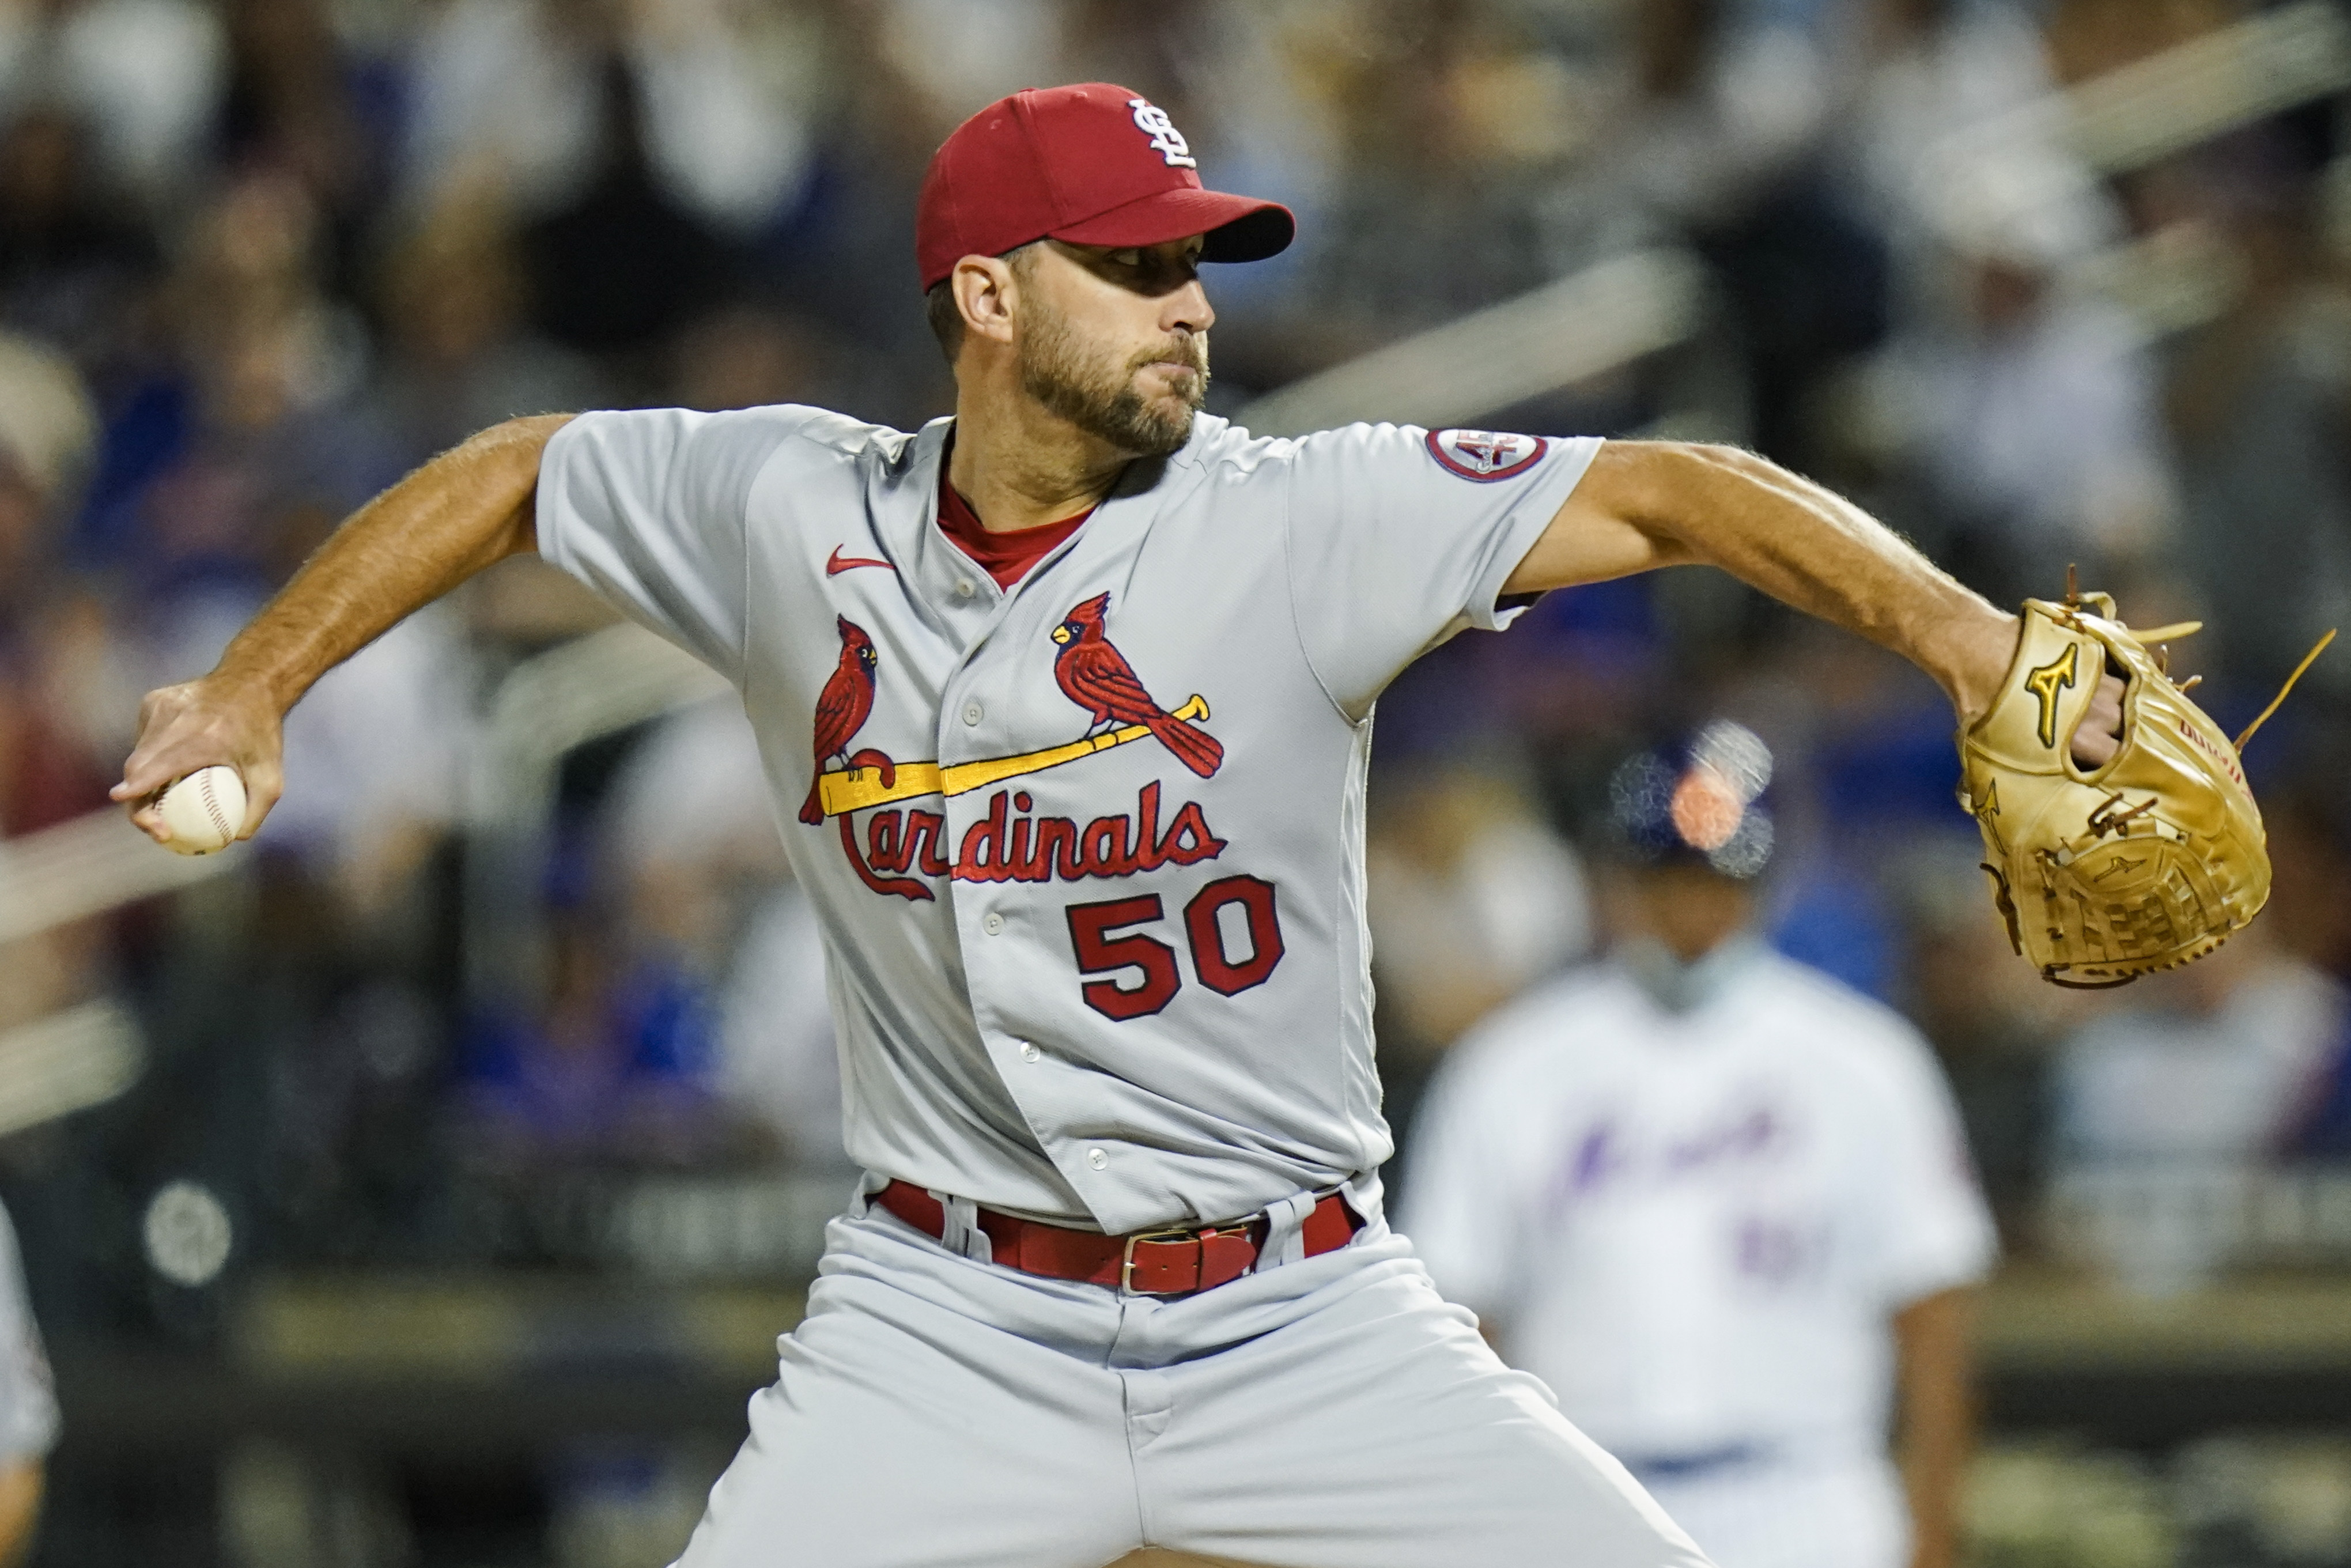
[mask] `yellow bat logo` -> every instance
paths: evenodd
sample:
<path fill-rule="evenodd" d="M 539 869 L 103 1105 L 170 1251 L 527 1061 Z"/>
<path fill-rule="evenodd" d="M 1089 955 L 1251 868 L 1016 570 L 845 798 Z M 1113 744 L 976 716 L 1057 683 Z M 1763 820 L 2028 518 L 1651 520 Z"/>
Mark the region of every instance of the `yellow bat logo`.
<path fill-rule="evenodd" d="M 2029 673 L 2023 685 L 2039 697 L 2039 737 L 2044 746 L 2053 748 L 2057 745 L 2056 727 L 2058 692 L 2075 685 L 2079 643 L 2069 644 L 2062 655 L 2048 664 L 2035 668 Z"/>
<path fill-rule="evenodd" d="M 895 763 L 892 780 L 884 784 L 881 768 L 866 765 L 826 772 L 820 779 L 820 802 L 827 816 L 846 814 L 893 801 L 935 794 L 953 797 L 1058 766 L 1148 736 L 1148 727 L 1136 723 L 1069 744 L 1019 755 L 942 767 L 934 760 Z M 1169 716 L 1179 720 L 1192 721 L 1209 717 L 1208 705 L 1196 693 Z"/>

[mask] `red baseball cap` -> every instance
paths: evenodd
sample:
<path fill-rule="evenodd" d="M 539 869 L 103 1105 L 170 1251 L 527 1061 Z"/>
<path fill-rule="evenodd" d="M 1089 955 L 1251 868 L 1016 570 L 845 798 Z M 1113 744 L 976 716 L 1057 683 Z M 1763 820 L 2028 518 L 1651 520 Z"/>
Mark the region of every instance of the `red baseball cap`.
<path fill-rule="evenodd" d="M 998 256 L 1043 237 L 1124 249 L 1205 234 L 1204 260 L 1259 260 L 1284 250 L 1294 235 L 1294 217 L 1280 204 L 1203 189 L 1187 143 L 1163 111 L 1129 89 L 1100 82 L 1024 90 L 987 106 L 958 127 L 934 155 L 920 193 L 916 220 L 916 256 L 925 291 L 948 276 L 965 255 Z"/>

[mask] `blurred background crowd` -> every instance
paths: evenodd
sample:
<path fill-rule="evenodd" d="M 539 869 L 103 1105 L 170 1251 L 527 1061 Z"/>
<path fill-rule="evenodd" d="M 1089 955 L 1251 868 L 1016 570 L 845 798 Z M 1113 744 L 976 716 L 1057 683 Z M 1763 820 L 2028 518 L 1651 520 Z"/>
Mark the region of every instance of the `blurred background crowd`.
<path fill-rule="evenodd" d="M 1674 329 L 1556 388 L 1448 423 L 1742 442 L 1854 496 L 1995 600 L 2059 593 L 2070 561 L 2135 623 L 2206 620 L 2171 655 L 2233 733 L 2351 602 L 2351 32 L 2314 0 L 0 0 L 0 855 L 91 831 L 150 686 L 193 674 L 345 513 L 431 454 L 512 413 L 808 401 L 908 429 L 952 406 L 912 265 L 913 194 L 931 150 L 969 111 L 1019 86 L 1107 78 L 1166 107 L 1214 184 L 1289 203 L 1301 238 L 1276 263 L 1217 272 L 1214 412 L 1228 413 L 1394 341 L 1597 268 L 1685 268 L 1700 282 Z M 322 682 L 288 722 L 287 797 L 258 841 L 184 891 L 43 913 L 0 873 L 0 1182 L 66 1397 L 41 1563 L 656 1563 L 678 1544 L 847 1176 L 814 922 L 789 881 L 740 714 L 686 679 L 632 695 L 602 610 L 537 561 L 499 568 Z M 1908 1015 L 1942 1056 L 2001 1226 L 2014 1312 L 1987 1318 L 1994 1448 L 1978 1469 L 1971 1550 L 1983 1563 L 2351 1563 L 2351 656 L 2324 658 L 2249 752 L 2277 865 L 2272 912 L 2209 962 L 2108 997 L 2056 991 L 2014 956 L 1987 898 L 1938 691 L 1905 665 L 1695 570 L 1551 596 L 1506 636 L 1458 638 L 1382 699 L 1370 833 L 1383 1068 L 1399 1130 L 1448 1045 L 1497 1004 L 1607 939 L 1585 837 L 1616 760 L 1662 725 L 1736 716 L 1774 748 L 1778 837 L 1764 900 L 1773 943 Z M 57 1040 L 61 1019 L 117 1042 L 129 1088 L 72 1114 L 6 1110 L 8 1064 Z M 2078 1324 L 2107 1381 L 2051 1382 Z"/>

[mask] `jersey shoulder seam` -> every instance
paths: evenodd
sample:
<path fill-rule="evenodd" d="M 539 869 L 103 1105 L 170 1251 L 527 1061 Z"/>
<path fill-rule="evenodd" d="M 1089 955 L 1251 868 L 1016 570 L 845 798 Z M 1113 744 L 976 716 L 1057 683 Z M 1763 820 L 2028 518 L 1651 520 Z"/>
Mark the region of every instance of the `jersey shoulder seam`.
<path fill-rule="evenodd" d="M 913 439 L 913 433 L 903 432 L 890 426 L 864 421 L 815 405 L 797 404 L 775 404 L 768 407 L 778 410 L 789 410 L 800 417 L 791 420 L 781 432 L 786 438 L 800 439 L 853 458 L 874 447 L 878 440 L 894 437 L 902 441 Z"/>
<path fill-rule="evenodd" d="M 792 442 L 806 442 L 854 463 L 874 444 L 876 436 L 904 435 L 885 426 L 865 423 L 815 405 L 771 404 L 761 410 L 791 411 L 779 421 L 777 436 L 742 491 L 738 524 L 741 552 L 739 580 L 747 585 L 751 581 L 753 501 L 768 474 Z M 750 656 L 754 597 L 746 591 L 739 622 L 737 654 L 737 687 L 747 702 L 751 699 L 752 663 Z M 816 428 L 827 425 L 835 427 L 829 432 Z"/>
<path fill-rule="evenodd" d="M 1282 548 L 1286 601 L 1293 635 L 1303 664 L 1332 710 L 1352 727 L 1360 726 L 1364 720 L 1349 713 L 1317 665 L 1301 620 L 1298 602 L 1298 585 L 1294 559 L 1294 529 L 1292 515 L 1297 468 L 1295 463 L 1285 463 L 1281 506 Z"/>

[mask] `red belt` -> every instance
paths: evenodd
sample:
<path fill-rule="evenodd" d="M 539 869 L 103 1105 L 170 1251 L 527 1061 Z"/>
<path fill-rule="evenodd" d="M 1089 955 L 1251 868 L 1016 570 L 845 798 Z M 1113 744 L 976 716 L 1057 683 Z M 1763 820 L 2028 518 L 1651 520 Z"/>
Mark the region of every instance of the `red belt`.
<path fill-rule="evenodd" d="M 1174 1228 L 1115 1236 L 1043 1224 L 978 1207 L 978 1227 L 990 1239 L 993 1261 L 1043 1277 L 1114 1287 L 1137 1294 L 1175 1295 L 1209 1289 L 1238 1278 L 1253 1267 L 1271 1227 L 1265 1218 L 1213 1228 Z M 1335 1192 L 1320 1199 L 1301 1225 L 1305 1256 L 1314 1256 L 1344 1247 L 1363 1222 Z M 875 1197 L 893 1216 L 937 1239 L 946 1232 L 944 1206 L 923 1189 L 894 1178 Z"/>

